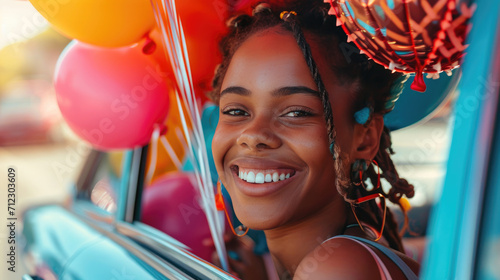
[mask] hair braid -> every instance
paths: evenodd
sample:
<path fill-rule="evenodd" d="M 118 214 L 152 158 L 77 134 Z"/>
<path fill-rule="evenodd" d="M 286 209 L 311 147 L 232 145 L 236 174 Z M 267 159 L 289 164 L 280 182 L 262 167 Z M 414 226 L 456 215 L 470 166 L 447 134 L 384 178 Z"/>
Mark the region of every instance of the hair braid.
<path fill-rule="evenodd" d="M 310 70 L 312 76 L 318 88 L 323 107 L 324 115 L 326 123 L 328 136 L 330 145 L 335 145 L 335 130 L 331 103 L 329 99 L 328 93 L 324 85 L 320 74 L 312 55 L 310 47 L 306 40 L 302 31 L 297 21 L 295 15 L 288 13 L 283 16 L 283 20 L 288 23 L 297 42 L 304 56 L 306 62 Z M 333 146 L 331 146 L 331 152 L 335 160 L 338 157 L 335 150 Z"/>

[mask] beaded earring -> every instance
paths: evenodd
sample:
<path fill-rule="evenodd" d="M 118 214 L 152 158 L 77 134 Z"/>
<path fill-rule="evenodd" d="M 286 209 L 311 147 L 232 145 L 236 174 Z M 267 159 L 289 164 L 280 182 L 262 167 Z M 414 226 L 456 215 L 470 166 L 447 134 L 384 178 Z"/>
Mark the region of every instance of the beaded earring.
<path fill-rule="evenodd" d="M 244 225 L 241 225 L 234 229 L 232 222 L 227 210 L 221 190 L 221 184 L 220 179 L 217 184 L 217 192 L 215 196 L 215 202 L 217 210 L 221 211 L 224 210 L 227 219 L 231 229 L 234 235 L 241 237 L 245 236 L 248 232 L 249 228 Z"/>
<path fill-rule="evenodd" d="M 377 167 L 377 178 L 378 176 L 377 184 L 374 188 L 371 194 L 355 199 L 351 204 L 351 209 L 358 224 L 364 233 L 365 229 L 358 217 L 355 210 L 355 207 L 362 203 L 364 203 L 372 200 L 376 200 L 376 203 L 383 213 L 381 227 L 380 231 L 374 230 L 376 235 L 375 241 L 378 241 L 382 236 L 385 225 L 386 217 L 386 206 L 385 199 L 384 195 L 380 192 L 381 188 L 380 177 L 381 179 L 380 170 L 377 161 L 372 161 Z M 367 176 L 366 172 L 368 168 L 368 166 L 365 160 L 356 160 L 352 165 L 351 176 L 351 180 L 353 184 L 357 186 L 362 186 L 366 191 L 366 187 L 363 182 L 366 181 Z"/>

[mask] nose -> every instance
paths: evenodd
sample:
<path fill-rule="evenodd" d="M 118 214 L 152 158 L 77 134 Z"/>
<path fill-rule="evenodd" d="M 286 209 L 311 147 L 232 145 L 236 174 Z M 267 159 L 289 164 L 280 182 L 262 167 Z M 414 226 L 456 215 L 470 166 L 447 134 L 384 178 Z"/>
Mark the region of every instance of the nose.
<path fill-rule="evenodd" d="M 270 119 L 263 117 L 258 117 L 260 118 L 255 118 L 249 121 L 239 137 L 237 139 L 237 144 L 242 146 L 251 150 L 258 151 L 268 149 L 274 149 L 279 148 L 282 144 L 280 137 L 276 133 L 271 126 L 272 122 Z"/>

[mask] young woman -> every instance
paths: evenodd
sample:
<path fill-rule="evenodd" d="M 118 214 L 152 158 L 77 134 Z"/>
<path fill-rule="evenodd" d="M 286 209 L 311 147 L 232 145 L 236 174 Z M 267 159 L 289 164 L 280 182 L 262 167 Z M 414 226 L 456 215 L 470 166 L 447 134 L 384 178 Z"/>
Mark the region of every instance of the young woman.
<path fill-rule="evenodd" d="M 264 231 L 278 275 L 283 279 L 400 279 L 415 277 L 419 265 L 405 256 L 396 224 L 389 210 L 385 210 L 385 197 L 398 205 L 402 196 L 413 197 L 413 187 L 399 177 L 390 158 L 391 146 L 389 132 L 384 126 L 383 115 L 392 109 L 405 79 L 368 60 L 364 55 L 352 52 L 353 46 L 346 43 L 346 36 L 340 27 L 336 27 L 336 18 L 327 14 L 329 5 L 310 0 L 273 7 L 263 3 L 256 7 L 252 16 L 242 15 L 230 20 L 230 32 L 221 42 L 224 60 L 215 74 L 213 99 L 220 106 L 220 117 L 212 147 L 215 162 L 220 179 L 230 194 L 237 217 L 247 227 Z M 380 177 L 390 183 L 390 189 L 386 194 L 380 186 Z"/>

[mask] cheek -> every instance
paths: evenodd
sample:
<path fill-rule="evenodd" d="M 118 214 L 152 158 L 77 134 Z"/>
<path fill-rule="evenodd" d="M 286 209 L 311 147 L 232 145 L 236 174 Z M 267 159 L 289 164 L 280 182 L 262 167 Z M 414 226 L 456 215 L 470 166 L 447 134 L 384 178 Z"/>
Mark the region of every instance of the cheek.
<path fill-rule="evenodd" d="M 344 154 L 350 155 L 352 151 L 353 143 L 354 124 L 354 120 L 348 108 L 350 108 L 350 104 L 346 103 L 347 104 L 336 104 L 333 114 L 336 134 L 336 141 L 340 148 L 341 153 Z"/>
<path fill-rule="evenodd" d="M 286 142 L 288 147 L 294 152 L 291 154 L 295 154 L 308 166 L 310 175 L 315 177 L 324 172 L 333 161 L 333 159 L 330 155 L 329 148 L 329 144 L 325 124 L 322 123 L 306 129 L 304 129 L 299 132 L 295 130 L 291 135 L 289 132 L 286 136 L 287 141 Z"/>
<path fill-rule="evenodd" d="M 212 142 L 212 150 L 214 161 L 219 177 L 223 177 L 224 168 L 223 163 L 224 165 L 224 158 L 231 146 L 231 143 L 234 143 L 235 139 L 233 139 L 235 135 L 234 131 L 219 123 L 214 134 Z"/>

